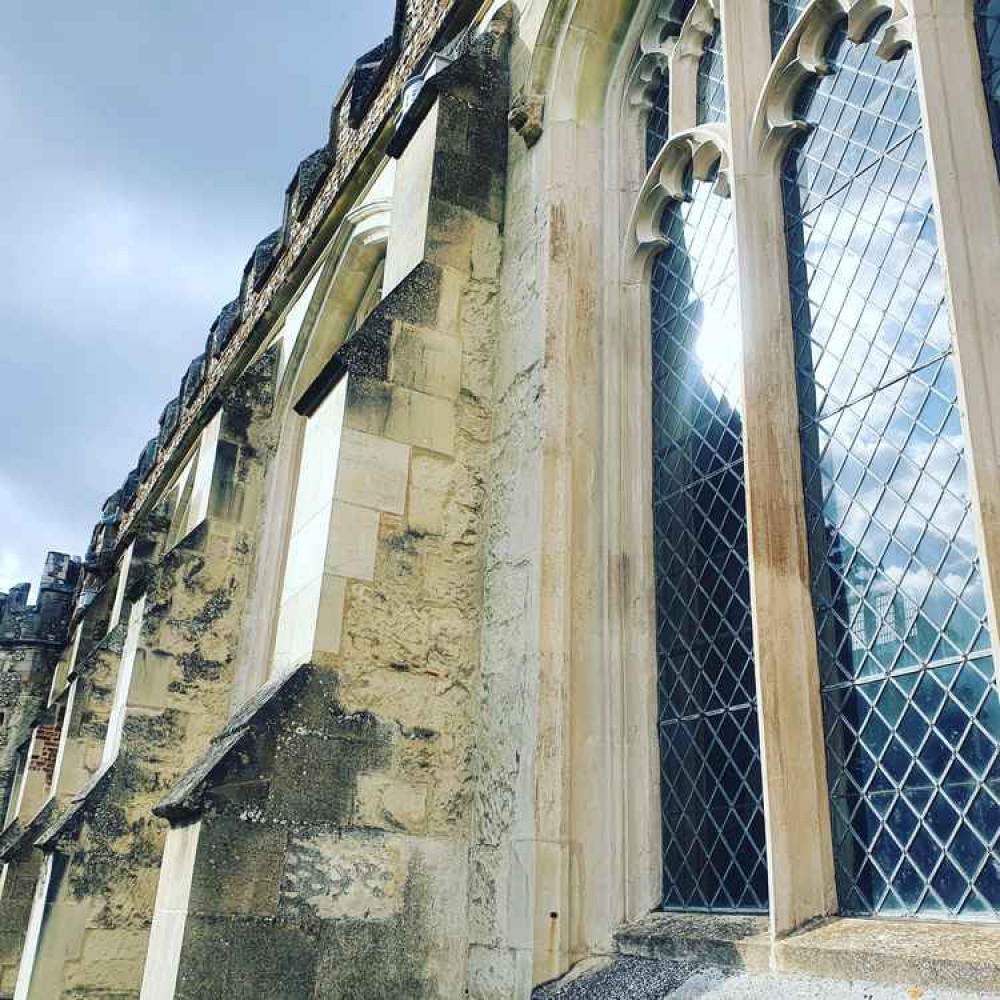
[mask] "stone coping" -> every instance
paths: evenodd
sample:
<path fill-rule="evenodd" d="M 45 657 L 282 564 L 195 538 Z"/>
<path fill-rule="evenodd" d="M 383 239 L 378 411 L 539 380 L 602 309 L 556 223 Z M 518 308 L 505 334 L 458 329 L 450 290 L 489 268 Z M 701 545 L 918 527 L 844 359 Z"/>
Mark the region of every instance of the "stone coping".
<path fill-rule="evenodd" d="M 53 813 L 50 817 L 50 824 L 45 827 L 34 841 L 34 845 L 44 852 L 56 850 L 61 838 L 74 835 L 79 821 L 83 819 L 85 810 L 95 798 L 101 795 L 109 782 L 115 762 L 113 761 L 100 767 L 85 785 L 72 798 L 68 806 L 60 813 Z"/>
<path fill-rule="evenodd" d="M 265 684 L 237 710 L 199 758 L 180 778 L 161 801 L 153 809 L 154 815 L 175 822 L 192 818 L 201 812 L 205 790 L 213 775 L 251 730 L 297 695 L 313 673 L 313 667 L 303 664 L 293 670 L 278 674 Z"/>
<path fill-rule="evenodd" d="M 22 822 L 16 819 L 5 828 L 0 838 L 0 862 L 5 864 L 9 862 L 26 848 L 34 844 L 34 839 L 50 820 L 59 806 L 54 798 L 49 798 L 40 808 L 32 818 L 26 822 Z"/>

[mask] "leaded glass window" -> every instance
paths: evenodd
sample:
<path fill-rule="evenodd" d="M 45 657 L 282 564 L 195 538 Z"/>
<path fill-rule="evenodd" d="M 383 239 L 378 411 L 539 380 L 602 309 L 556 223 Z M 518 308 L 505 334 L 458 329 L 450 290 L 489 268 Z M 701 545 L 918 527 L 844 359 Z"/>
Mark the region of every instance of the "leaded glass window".
<path fill-rule="evenodd" d="M 997 759 L 1000 716 L 980 565 L 972 520 L 951 340 L 912 53 L 889 63 L 878 58 L 874 41 L 853 45 L 842 28 L 832 38 L 827 57 L 833 70 L 804 93 L 797 114 L 812 127 L 788 154 L 783 171 L 813 602 L 817 630 L 839 897 L 844 914 L 995 918 L 1000 906 L 1000 766 Z"/>
<path fill-rule="evenodd" d="M 704 51 L 700 61 L 697 77 L 697 124 L 723 121 L 727 118 L 725 72 L 722 27 L 717 19 L 713 35 L 706 41 Z"/>
<path fill-rule="evenodd" d="M 663 829 L 664 908 L 766 911 L 767 879 L 751 618 L 740 390 L 741 344 L 731 203 L 706 182 L 692 182 L 690 199 L 670 204 L 661 223 L 670 245 L 655 258 L 651 281 L 654 474 L 654 538 L 656 561 L 657 633 Z"/>
<path fill-rule="evenodd" d="M 976 0 L 976 25 L 986 97 L 993 137 L 994 150 L 1000 165 L 1000 0 Z"/>
<path fill-rule="evenodd" d="M 770 22 L 772 45 L 772 53 L 776 54 L 787 36 L 799 17 L 808 5 L 809 0 L 770 0 Z"/>
<path fill-rule="evenodd" d="M 669 138 L 669 105 L 670 87 L 668 74 L 664 71 L 659 76 L 652 98 L 652 105 L 648 114 L 646 134 L 646 168 L 650 169 L 658 154 Z"/>

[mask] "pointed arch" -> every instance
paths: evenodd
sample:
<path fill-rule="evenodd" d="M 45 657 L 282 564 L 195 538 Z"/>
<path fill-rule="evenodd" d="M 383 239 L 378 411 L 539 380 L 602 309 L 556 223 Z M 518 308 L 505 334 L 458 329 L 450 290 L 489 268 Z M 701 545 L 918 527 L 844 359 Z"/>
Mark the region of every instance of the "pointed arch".
<path fill-rule="evenodd" d="M 750 590 L 741 393 L 741 327 L 737 288 L 736 250 L 724 128 L 710 124 L 673 138 L 660 154 L 642 192 L 636 212 L 635 242 L 648 274 L 653 485 L 652 493 L 663 843 L 663 908 L 767 913 L 768 881 Z"/>

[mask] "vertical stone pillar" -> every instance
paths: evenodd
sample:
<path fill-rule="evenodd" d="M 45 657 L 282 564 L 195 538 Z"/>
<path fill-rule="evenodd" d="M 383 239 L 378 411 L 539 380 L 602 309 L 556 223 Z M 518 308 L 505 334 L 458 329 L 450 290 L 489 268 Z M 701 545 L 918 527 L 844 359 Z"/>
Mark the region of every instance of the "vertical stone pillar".
<path fill-rule="evenodd" d="M 964 418 L 973 513 L 979 535 L 987 607 L 994 641 L 1000 633 L 1000 412 L 994 381 L 1000 366 L 1000 188 L 985 97 L 972 0 L 911 0 L 910 29 L 913 35 L 927 154 L 933 183 L 935 211 L 951 318 L 961 407 Z"/>
<path fill-rule="evenodd" d="M 751 581 L 769 872 L 771 926 L 774 937 L 785 935 L 808 920 L 834 912 L 836 900 L 815 630 L 810 587 L 787 260 L 778 162 L 764 157 L 754 141 L 753 116 L 771 62 L 767 3 L 724 0 L 723 13 L 731 138 L 732 180 L 743 333 L 744 431 Z"/>

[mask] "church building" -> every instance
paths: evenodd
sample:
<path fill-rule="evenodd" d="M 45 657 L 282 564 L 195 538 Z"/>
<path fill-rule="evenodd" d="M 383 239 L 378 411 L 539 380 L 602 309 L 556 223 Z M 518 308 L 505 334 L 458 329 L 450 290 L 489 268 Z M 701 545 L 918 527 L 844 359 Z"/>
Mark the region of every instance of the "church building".
<path fill-rule="evenodd" d="M 132 469 L 106 501 L 83 559 L 50 553 L 34 605 L 24 584 L 0 599 L 0 998 L 23 1000 L 565 1000 L 575 996 L 660 1000 L 688 975 L 829 980 L 883 983 L 907 996 L 1000 994 L 1000 394 L 1000 115 L 1000 0 L 399 0 L 388 37 L 357 61 L 274 210 L 279 225 L 254 248 L 228 302 L 193 340 L 205 339 Z"/>

